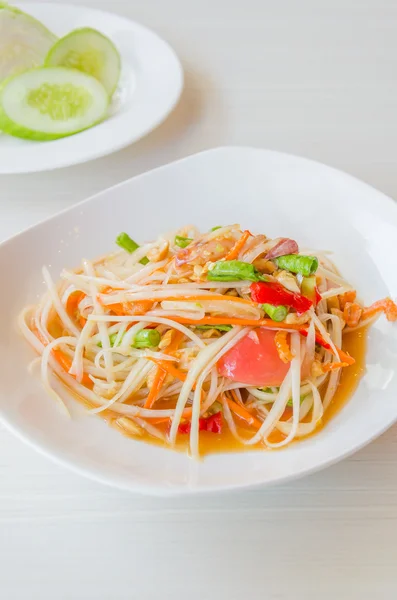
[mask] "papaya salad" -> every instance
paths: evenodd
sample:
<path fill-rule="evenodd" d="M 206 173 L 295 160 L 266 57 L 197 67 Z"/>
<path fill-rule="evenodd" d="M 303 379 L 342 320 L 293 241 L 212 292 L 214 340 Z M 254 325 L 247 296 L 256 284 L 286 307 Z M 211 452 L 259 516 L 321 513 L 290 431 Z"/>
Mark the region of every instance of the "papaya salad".
<path fill-rule="evenodd" d="M 117 237 L 118 250 L 94 260 L 84 260 L 79 268 L 62 270 L 60 282 L 54 283 L 47 268 L 42 268 L 47 290 L 38 305 L 26 307 L 18 319 L 23 334 L 39 355 L 41 380 L 48 393 L 66 410 L 65 396 L 80 400 L 90 413 L 104 417 L 111 425 L 127 435 L 176 448 L 186 447 L 194 458 L 199 457 L 203 440 L 210 437 L 221 441 L 216 447 L 221 451 L 223 437 L 233 437 L 236 449 L 282 447 L 313 432 L 321 425 L 339 386 L 342 372 L 354 367 L 355 357 L 344 349 L 345 335 L 365 327 L 383 313 L 390 322 L 397 320 L 397 306 L 389 297 L 366 307 L 357 300 L 355 290 L 339 273 L 326 252 L 301 251 L 296 241 L 288 238 L 273 239 L 241 229 L 239 225 L 218 226 L 202 234 L 193 226 L 187 226 L 140 246 L 125 232 Z"/>

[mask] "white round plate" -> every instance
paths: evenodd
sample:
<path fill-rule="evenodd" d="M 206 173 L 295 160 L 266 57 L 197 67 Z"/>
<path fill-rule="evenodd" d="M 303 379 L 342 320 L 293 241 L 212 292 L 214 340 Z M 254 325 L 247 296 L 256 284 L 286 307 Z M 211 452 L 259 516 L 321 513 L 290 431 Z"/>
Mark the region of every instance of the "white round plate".
<path fill-rule="evenodd" d="M 397 270 L 395 266 L 395 241 L 397 237 L 397 207 L 389 198 L 365 184 L 343 173 L 312 161 L 268 151 L 245 148 L 222 148 L 193 156 L 121 183 L 0 245 L 0 270 L 8 292 L 0 295 L 0 416 L 6 425 L 27 442 L 50 457 L 85 475 L 121 488 L 149 493 L 196 493 L 280 482 L 311 472 L 337 461 L 363 446 L 391 425 L 397 419 L 397 326 L 382 318 L 370 329 L 367 356 L 367 370 L 354 395 L 336 417 L 316 435 L 279 451 L 259 451 L 213 455 L 200 462 L 193 461 L 185 455 L 125 438 L 97 417 L 87 415 L 73 399 L 69 405 L 75 415 L 72 420 L 65 419 L 54 402 L 44 392 L 38 379 L 28 374 L 26 366 L 34 354 L 16 331 L 16 313 L 26 304 L 36 302 L 43 292 L 41 265 L 47 265 L 56 280 L 62 268 L 80 264 L 82 257 L 94 257 L 113 250 L 116 235 L 127 228 L 134 239 L 144 241 L 188 223 L 196 223 L 203 231 L 217 224 L 239 222 L 243 228 L 276 236 L 293 237 L 304 247 L 333 250 L 335 262 L 367 303 L 388 295 L 397 296 Z"/>
<path fill-rule="evenodd" d="M 86 7 L 53 3 L 20 3 L 18 7 L 38 19 L 54 33 L 60 37 L 77 28 L 87 26 L 97 29 L 109 37 L 116 45 L 121 55 L 122 69 L 119 85 L 113 98 L 108 118 L 100 124 L 76 135 L 50 142 L 39 142 L 15 138 L 0 133 L 0 174 L 23 173 L 48 170 L 80 163 L 112 153 L 141 138 L 160 124 L 174 108 L 180 96 L 183 86 L 183 72 L 180 62 L 171 47 L 153 32 L 139 24 L 117 15 Z"/>

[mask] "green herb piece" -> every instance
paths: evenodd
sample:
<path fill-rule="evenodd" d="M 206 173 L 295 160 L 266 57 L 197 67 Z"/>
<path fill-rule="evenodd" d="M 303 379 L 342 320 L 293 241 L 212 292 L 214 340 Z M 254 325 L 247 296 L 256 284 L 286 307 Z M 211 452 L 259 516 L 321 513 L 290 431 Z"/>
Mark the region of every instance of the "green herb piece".
<path fill-rule="evenodd" d="M 276 306 L 266 303 L 262 304 L 262 308 L 267 315 L 274 321 L 279 322 L 284 321 L 288 313 L 288 308 L 282 305 Z"/>
<path fill-rule="evenodd" d="M 266 281 L 266 278 L 262 276 L 252 264 L 236 260 L 229 261 L 217 261 L 207 273 L 207 279 L 211 281 L 227 281 L 246 280 L 255 282 L 260 281 Z"/>
<path fill-rule="evenodd" d="M 181 248 L 184 248 L 188 246 L 193 240 L 194 239 L 190 238 L 176 235 L 174 241 L 175 245 L 176 245 Z"/>
<path fill-rule="evenodd" d="M 289 271 L 293 273 L 297 273 L 301 274 L 306 277 L 308 277 L 316 272 L 318 267 L 318 259 L 313 256 L 308 256 L 293 254 L 281 256 L 275 259 L 274 260 L 279 268 Z"/>
<path fill-rule="evenodd" d="M 123 232 L 117 236 L 116 240 L 116 244 L 126 251 L 131 254 L 137 250 L 140 247 L 127 233 Z M 149 261 L 147 257 L 143 257 L 139 262 L 143 265 L 147 265 Z"/>
<path fill-rule="evenodd" d="M 197 324 L 196 329 L 203 330 L 207 330 L 214 329 L 225 332 L 229 331 L 234 327 L 231 325 L 226 325 L 220 324 L 218 325 L 198 325 Z"/>

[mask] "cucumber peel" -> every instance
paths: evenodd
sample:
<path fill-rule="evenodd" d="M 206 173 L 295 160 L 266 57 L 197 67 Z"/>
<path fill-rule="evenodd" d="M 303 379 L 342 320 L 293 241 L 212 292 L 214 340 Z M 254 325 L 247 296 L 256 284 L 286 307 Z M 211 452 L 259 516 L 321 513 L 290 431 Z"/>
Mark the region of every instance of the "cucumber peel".
<path fill-rule="evenodd" d="M 117 86 L 120 75 L 121 65 L 121 61 L 120 56 L 115 46 L 111 40 L 97 30 L 88 27 L 84 27 L 73 31 L 57 41 L 49 51 L 45 59 L 45 66 L 59 66 L 77 69 L 94 77 L 101 82 L 111 97 Z"/>
<path fill-rule="evenodd" d="M 58 38 L 41 23 L 31 16 L 16 8 L 11 7 L 4 3 L 0 3 L 0 81 L 8 77 L 42 64 L 49 50 Z"/>
<path fill-rule="evenodd" d="M 71 135 L 88 128 L 103 120 L 106 116 L 109 104 L 109 97 L 103 85 L 93 77 L 78 70 L 60 67 L 42 67 L 27 71 L 9 78 L 3 82 L 0 88 L 0 128 L 4 132 L 17 137 L 34 140 L 52 140 Z"/>

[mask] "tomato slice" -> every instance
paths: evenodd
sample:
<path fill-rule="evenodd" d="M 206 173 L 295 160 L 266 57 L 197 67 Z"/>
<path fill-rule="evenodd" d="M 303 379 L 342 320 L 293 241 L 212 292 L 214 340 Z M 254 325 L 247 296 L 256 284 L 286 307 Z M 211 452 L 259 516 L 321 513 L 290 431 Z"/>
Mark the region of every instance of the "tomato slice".
<path fill-rule="evenodd" d="M 285 364 L 279 357 L 275 343 L 276 331 L 263 328 L 258 328 L 249 333 L 218 361 L 218 372 L 223 376 L 235 381 L 242 382 L 257 387 L 280 386 L 287 373 L 289 368 L 289 363 Z"/>

